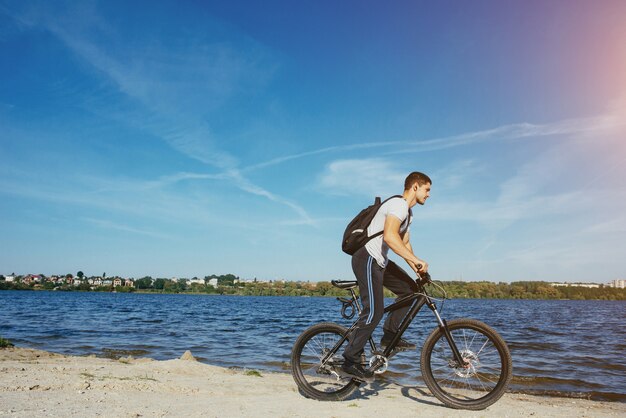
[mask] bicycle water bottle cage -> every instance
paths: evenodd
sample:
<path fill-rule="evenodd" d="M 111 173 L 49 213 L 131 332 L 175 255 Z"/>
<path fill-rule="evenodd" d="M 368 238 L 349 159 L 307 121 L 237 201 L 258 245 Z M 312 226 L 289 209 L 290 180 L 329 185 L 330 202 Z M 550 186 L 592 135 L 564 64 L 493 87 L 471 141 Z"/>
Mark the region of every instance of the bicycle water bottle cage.
<path fill-rule="evenodd" d="M 337 298 L 342 304 L 341 314 L 343 318 L 347 319 L 351 319 L 354 317 L 356 310 L 354 306 L 354 302 L 353 300 L 340 297 Z"/>

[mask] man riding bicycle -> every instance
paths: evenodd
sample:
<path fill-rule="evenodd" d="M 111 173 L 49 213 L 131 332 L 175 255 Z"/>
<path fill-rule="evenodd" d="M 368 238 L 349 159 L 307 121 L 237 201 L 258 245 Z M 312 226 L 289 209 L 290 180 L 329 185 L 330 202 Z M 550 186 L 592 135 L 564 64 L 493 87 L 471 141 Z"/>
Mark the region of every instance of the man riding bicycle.
<path fill-rule="evenodd" d="M 405 180 L 403 193 L 401 197 L 390 198 L 382 204 L 368 227 L 368 237 L 382 231 L 383 233 L 371 239 L 352 255 L 352 268 L 358 282 L 362 307 L 357 326 L 343 354 L 345 360 L 341 370 L 360 381 L 373 381 L 373 371 L 364 368 L 361 363 L 361 355 L 365 345 L 383 316 L 384 310 L 384 299 L 383 286 L 389 289 L 400 298 L 418 291 L 416 283 L 406 272 L 395 263 L 388 260 L 388 250 L 390 249 L 403 258 L 416 273 L 427 273 L 428 264 L 414 255 L 410 242 L 409 226 L 412 221 L 412 208 L 417 204 L 423 205 L 430 194 L 432 182 L 428 176 L 419 172 L 412 172 Z M 383 326 L 384 334 L 381 340 L 381 346 L 388 346 L 410 306 L 390 312 Z M 395 347 L 402 350 L 415 349 L 415 345 L 401 339 Z"/>

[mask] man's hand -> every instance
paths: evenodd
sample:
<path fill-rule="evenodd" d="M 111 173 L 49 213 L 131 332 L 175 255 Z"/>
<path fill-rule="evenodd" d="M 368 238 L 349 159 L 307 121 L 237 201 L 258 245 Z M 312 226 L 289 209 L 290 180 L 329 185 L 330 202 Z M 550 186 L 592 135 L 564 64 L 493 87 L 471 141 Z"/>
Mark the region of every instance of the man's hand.
<path fill-rule="evenodd" d="M 407 262 L 414 272 L 419 275 L 426 273 L 428 269 L 428 263 L 416 257 L 417 261 L 417 263 L 415 263 L 407 261 Z"/>
<path fill-rule="evenodd" d="M 419 259 L 418 258 L 418 262 L 416 265 L 412 265 L 413 268 L 416 273 L 419 274 L 427 273 L 428 269 L 428 263 L 423 260 Z"/>

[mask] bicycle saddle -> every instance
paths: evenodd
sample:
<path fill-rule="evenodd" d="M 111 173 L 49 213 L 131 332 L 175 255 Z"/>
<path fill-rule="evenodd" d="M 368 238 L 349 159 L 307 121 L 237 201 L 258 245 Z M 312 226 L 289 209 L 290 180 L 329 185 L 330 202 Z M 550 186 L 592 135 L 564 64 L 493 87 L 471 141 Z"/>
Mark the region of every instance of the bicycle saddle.
<path fill-rule="evenodd" d="M 357 286 L 358 285 L 356 280 L 349 281 L 343 280 L 332 280 L 331 282 L 333 286 L 337 287 L 341 289 L 351 289 Z"/>

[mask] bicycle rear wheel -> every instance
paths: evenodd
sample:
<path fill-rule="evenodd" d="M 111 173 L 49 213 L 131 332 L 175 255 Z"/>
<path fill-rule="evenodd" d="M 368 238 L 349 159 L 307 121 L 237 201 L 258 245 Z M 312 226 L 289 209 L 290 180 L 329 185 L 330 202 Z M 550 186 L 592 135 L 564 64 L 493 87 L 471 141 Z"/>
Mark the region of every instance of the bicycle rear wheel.
<path fill-rule="evenodd" d="M 421 355 L 421 371 L 426 384 L 434 396 L 448 406 L 460 409 L 481 410 L 493 404 L 504 394 L 512 375 L 512 364 L 510 352 L 506 344 L 496 331 L 480 321 L 468 319 L 457 319 L 449 322 L 448 327 L 459 352 L 467 364 L 461 365 L 456 361 L 443 331 L 438 328 L 431 333 L 424 344 Z"/>
<path fill-rule="evenodd" d="M 348 331 L 345 327 L 332 323 L 321 323 L 310 327 L 301 334 L 296 341 L 293 348 L 291 358 L 292 375 L 299 388 L 308 397 L 318 400 L 327 401 L 342 400 L 350 396 L 359 385 L 357 381 L 348 377 L 344 377 L 340 370 L 344 360 L 342 353 L 348 342 L 347 340 L 334 352 L 327 361 L 322 364 L 322 361 L 332 349 Z"/>

